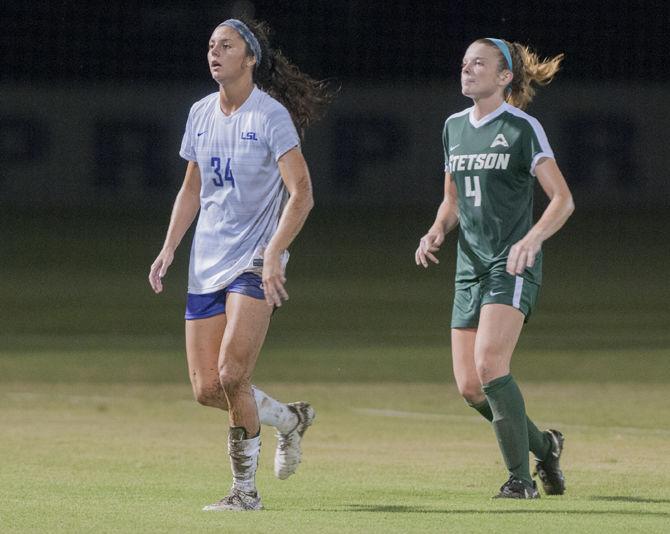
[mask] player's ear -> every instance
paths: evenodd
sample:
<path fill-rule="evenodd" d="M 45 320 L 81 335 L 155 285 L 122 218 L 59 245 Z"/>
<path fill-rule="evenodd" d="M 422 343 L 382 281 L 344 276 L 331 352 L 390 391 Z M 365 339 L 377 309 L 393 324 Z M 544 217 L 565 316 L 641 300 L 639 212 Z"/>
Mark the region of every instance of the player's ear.
<path fill-rule="evenodd" d="M 508 69 L 504 69 L 503 71 L 499 73 L 499 78 L 503 85 L 508 85 L 506 84 L 512 83 L 511 82 L 513 78 L 513 72 Z"/>

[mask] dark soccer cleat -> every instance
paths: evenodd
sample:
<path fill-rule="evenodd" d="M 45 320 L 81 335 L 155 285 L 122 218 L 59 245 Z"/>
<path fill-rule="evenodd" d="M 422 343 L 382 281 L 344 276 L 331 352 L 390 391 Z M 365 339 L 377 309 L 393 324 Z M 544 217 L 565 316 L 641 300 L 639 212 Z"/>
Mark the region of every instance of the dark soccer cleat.
<path fill-rule="evenodd" d="M 551 448 L 547 457 L 543 460 L 536 459 L 536 466 L 535 473 L 540 479 L 544 492 L 548 495 L 562 495 L 565 491 L 565 480 L 559 464 L 560 457 L 562 453 L 564 440 L 562 433 L 556 430 L 550 429 L 544 432 L 548 435 L 551 442 Z"/>
<path fill-rule="evenodd" d="M 526 499 L 536 499 L 540 498 L 536 483 L 534 481 L 530 484 L 511 475 L 507 482 L 500 488 L 500 493 L 492 498 Z"/>

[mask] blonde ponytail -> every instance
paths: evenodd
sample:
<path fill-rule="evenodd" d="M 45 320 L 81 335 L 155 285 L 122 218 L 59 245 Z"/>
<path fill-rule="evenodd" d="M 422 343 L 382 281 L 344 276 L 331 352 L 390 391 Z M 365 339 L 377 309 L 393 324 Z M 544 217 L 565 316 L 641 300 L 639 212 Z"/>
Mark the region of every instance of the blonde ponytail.
<path fill-rule="evenodd" d="M 528 47 L 513 41 L 510 45 L 513 66 L 513 79 L 506 100 L 512 105 L 524 110 L 532 100 L 536 90 L 533 84 L 544 86 L 550 83 L 560 68 L 561 63 L 564 57 L 562 53 L 552 58 L 541 60 L 539 56 Z"/>
<path fill-rule="evenodd" d="M 541 60 L 539 56 L 528 47 L 516 42 L 505 41 L 509 48 L 512 61 L 513 73 L 513 81 L 506 87 L 505 98 L 509 104 L 524 110 L 532 100 L 536 91 L 535 85 L 548 85 L 559 70 L 564 57 L 562 53 L 552 58 Z M 508 69 L 507 62 L 496 45 L 486 38 L 477 41 L 486 44 L 496 49 L 500 56 L 499 70 Z"/>

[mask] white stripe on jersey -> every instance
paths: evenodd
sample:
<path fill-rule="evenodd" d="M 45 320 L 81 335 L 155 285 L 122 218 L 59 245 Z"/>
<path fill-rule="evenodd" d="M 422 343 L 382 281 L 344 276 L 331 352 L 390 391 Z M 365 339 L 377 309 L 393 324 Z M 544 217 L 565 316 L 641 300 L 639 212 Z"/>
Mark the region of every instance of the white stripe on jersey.
<path fill-rule="evenodd" d="M 473 108 L 475 106 L 472 106 L 468 108 L 459 112 L 457 112 L 451 115 L 446 119 L 445 123 L 449 121 L 450 119 L 461 116 L 465 114 L 470 112 Z"/>
<path fill-rule="evenodd" d="M 518 308 L 520 307 L 520 303 L 521 299 L 524 280 L 525 279 L 519 276 L 516 276 L 515 283 L 515 287 L 513 297 L 513 307 Z"/>
<path fill-rule="evenodd" d="M 540 144 L 541 151 L 534 155 L 530 168 L 530 174 L 535 177 L 535 167 L 541 158 L 547 157 L 550 158 L 555 159 L 554 153 L 550 146 L 545 132 L 539 121 L 534 117 L 515 107 L 505 103 L 506 109 L 507 111 L 516 116 L 525 119 L 530 124 Z"/>
<path fill-rule="evenodd" d="M 218 91 L 193 104 L 189 114 L 180 152 L 183 158 L 198 163 L 201 177 L 200 212 L 191 250 L 188 291 L 195 294 L 211 293 L 224 288 L 243 272 L 262 272 L 262 252 L 276 231 L 277 224 L 288 196 L 279 172 L 277 161 L 282 155 L 300 143 L 296 129 L 286 108 L 266 93 L 256 87 L 239 109 L 227 116 L 221 111 Z M 283 262 L 289 260 L 286 252 Z"/>

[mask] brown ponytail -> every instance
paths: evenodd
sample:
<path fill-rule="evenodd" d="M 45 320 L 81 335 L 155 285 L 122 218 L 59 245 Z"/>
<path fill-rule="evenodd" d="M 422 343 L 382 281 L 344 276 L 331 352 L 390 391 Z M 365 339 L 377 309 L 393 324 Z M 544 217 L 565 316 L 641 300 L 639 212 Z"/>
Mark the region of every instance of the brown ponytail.
<path fill-rule="evenodd" d="M 256 84 L 287 108 L 301 137 L 304 137 L 305 129 L 322 117 L 334 96 L 326 82 L 316 80 L 303 73 L 284 56 L 282 52 L 271 48 L 269 42 L 271 30 L 267 23 L 260 21 L 242 19 L 256 37 L 261 47 L 262 61 L 255 68 L 253 77 Z M 251 51 L 247 45 L 247 54 L 252 55 Z"/>
<path fill-rule="evenodd" d="M 550 83 L 559 69 L 564 56 L 562 53 L 552 58 L 541 60 L 539 56 L 528 47 L 518 43 L 505 41 L 509 47 L 513 69 L 513 79 L 506 89 L 505 96 L 506 101 L 512 105 L 521 109 L 525 109 L 534 97 L 536 89 L 533 85 L 546 85 Z M 500 56 L 499 65 L 499 70 L 509 69 L 507 63 L 500 50 L 486 38 L 477 41 L 494 47 Z"/>

